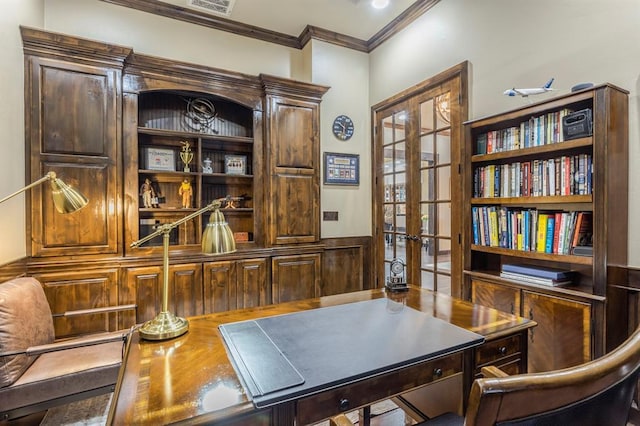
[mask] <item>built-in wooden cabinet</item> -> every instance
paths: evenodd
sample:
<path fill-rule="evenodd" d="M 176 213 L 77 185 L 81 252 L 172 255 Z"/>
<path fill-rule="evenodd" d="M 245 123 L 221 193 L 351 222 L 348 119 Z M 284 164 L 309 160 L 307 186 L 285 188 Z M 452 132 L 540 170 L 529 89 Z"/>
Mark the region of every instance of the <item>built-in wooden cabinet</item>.
<path fill-rule="evenodd" d="M 320 158 L 319 103 L 322 96 L 329 88 L 299 82 L 293 85 L 284 79 L 268 76 L 261 76 L 266 92 L 265 103 L 267 116 L 266 125 L 266 136 L 269 141 L 265 148 L 267 172 L 266 193 L 270 194 L 270 201 L 267 208 L 268 244 L 278 245 L 316 242 L 320 240 Z"/>
<path fill-rule="evenodd" d="M 209 313 L 244 308 L 260 306 L 268 304 L 271 300 L 267 277 L 267 259 L 259 258 L 257 259 L 247 259 L 235 261 L 223 261 L 211 262 L 203 264 L 204 272 L 204 314 Z"/>
<path fill-rule="evenodd" d="M 575 300 L 575 295 L 546 294 L 542 292 L 502 283 L 496 283 L 486 280 L 472 279 L 471 284 L 471 301 L 477 304 L 494 307 L 499 310 L 522 316 L 536 321 L 537 326 L 529 332 L 528 371 L 533 372 L 547 371 L 568 366 L 578 365 L 589 360 L 592 352 L 592 305 L 600 305 L 603 300 Z"/>
<path fill-rule="evenodd" d="M 255 76 L 134 53 L 130 48 L 29 28 L 21 28 L 25 54 L 25 99 L 27 176 L 32 182 L 51 171 L 86 195 L 90 203 L 82 210 L 65 216 L 54 212 L 47 184 L 32 189 L 27 199 L 27 236 L 30 257 L 19 261 L 21 272 L 41 278 L 54 312 L 58 337 L 124 328 L 153 319 L 161 309 L 163 277 L 160 237 L 133 249 L 132 243 L 154 231 L 158 225 L 175 221 L 220 198 L 231 197 L 221 208 L 236 238 L 238 250 L 228 255 L 208 256 L 201 252 L 200 240 L 209 212 L 173 229 L 170 239 L 169 310 L 182 317 L 322 295 L 324 273 L 330 294 L 369 288 L 370 238 L 330 238 L 328 248 L 320 237 L 320 101 L 328 87 L 266 75 Z M 192 189 L 186 205 L 180 192 L 185 179 Z M 350 266 L 350 274 L 336 282 L 344 264 Z M 0 272 L 9 277 L 15 266 L 5 264 Z M 80 316 L 64 316 L 65 311 L 84 309 Z M 147 181 L 152 191 L 144 197 Z M 330 253 L 324 265 L 323 254 Z"/>
<path fill-rule="evenodd" d="M 58 43 L 57 35 L 21 27 L 25 56 L 25 102 L 27 181 L 34 182 L 50 172 L 55 172 L 58 177 L 84 194 L 90 201 L 90 205 L 72 215 L 59 215 L 51 202 L 51 189 L 48 183 L 32 188 L 27 197 L 27 247 L 29 255 L 38 257 L 67 256 L 79 253 L 86 255 L 118 254 L 121 242 L 119 235 L 122 219 L 118 213 L 121 207 L 118 168 L 122 163 L 119 154 L 121 135 L 121 118 L 122 70 L 130 49 L 80 39 L 76 44 Z"/>
<path fill-rule="evenodd" d="M 163 273 L 161 266 L 142 266 L 129 268 L 123 271 L 123 276 L 119 286 L 119 301 L 120 305 L 136 304 L 136 310 L 130 313 L 126 313 L 121 316 L 122 320 L 121 327 L 124 328 L 153 319 L 162 309 Z M 168 307 L 170 311 L 176 315 L 183 317 L 203 314 L 203 304 L 202 267 L 201 263 L 182 263 L 184 264 L 171 265 L 169 269 L 169 279 L 171 284 L 169 288 Z"/>
<path fill-rule="evenodd" d="M 279 256 L 272 257 L 272 295 L 273 303 L 279 303 L 296 300 L 318 297 L 320 296 L 321 264 L 321 255 L 317 253 L 308 254 Z"/>
<path fill-rule="evenodd" d="M 602 355 L 619 343 L 619 328 L 624 328 L 626 309 L 618 308 L 607 286 L 608 265 L 627 263 L 628 115 L 628 92 L 609 84 L 603 84 L 498 114 L 465 123 L 467 167 L 463 168 L 465 211 L 463 242 L 465 262 L 463 294 L 474 302 L 534 319 L 539 325 L 530 331 L 529 364 L 530 371 L 543 371 L 571 366 Z M 523 279 L 503 277 L 501 273 L 504 264 L 520 264 L 574 271 L 571 284 L 556 287 L 530 283 Z M 580 215 L 592 218 L 588 231 L 592 234 L 592 253 L 587 255 L 573 249 L 571 228 Z M 558 226 L 547 226 L 540 235 L 542 215 L 557 220 Z M 563 117 L 570 118 L 565 127 Z"/>

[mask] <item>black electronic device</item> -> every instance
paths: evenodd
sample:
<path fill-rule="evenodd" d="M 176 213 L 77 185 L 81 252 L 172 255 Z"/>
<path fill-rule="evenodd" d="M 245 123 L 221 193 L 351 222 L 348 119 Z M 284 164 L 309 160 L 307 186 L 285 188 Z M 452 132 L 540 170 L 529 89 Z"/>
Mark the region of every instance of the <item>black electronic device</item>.
<path fill-rule="evenodd" d="M 583 110 L 575 111 L 563 117 L 563 134 L 564 140 L 569 140 L 584 137 L 591 136 L 593 131 L 592 113 L 591 109 L 585 109 Z"/>

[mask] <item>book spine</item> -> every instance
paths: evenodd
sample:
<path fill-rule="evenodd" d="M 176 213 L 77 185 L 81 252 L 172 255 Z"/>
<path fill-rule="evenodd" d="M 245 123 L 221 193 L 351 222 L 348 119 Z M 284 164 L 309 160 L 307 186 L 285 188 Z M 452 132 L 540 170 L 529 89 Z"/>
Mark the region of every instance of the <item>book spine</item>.
<path fill-rule="evenodd" d="M 539 213 L 538 216 L 537 237 L 536 242 L 537 252 L 545 253 L 546 235 L 547 227 L 548 215 L 543 213 Z"/>
<path fill-rule="evenodd" d="M 545 248 L 544 253 L 552 253 L 553 248 L 553 244 L 555 225 L 555 215 L 550 215 L 547 220 L 547 228 L 545 238 Z"/>

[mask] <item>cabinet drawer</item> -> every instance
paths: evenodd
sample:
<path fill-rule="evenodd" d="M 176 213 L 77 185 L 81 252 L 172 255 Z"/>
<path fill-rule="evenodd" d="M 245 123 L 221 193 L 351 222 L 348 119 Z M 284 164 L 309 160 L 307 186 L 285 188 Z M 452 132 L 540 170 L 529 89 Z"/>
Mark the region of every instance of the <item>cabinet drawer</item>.
<path fill-rule="evenodd" d="M 491 364 L 510 376 L 523 373 L 527 373 L 521 368 L 522 360 L 520 356 L 516 356 L 514 357 L 505 359 L 501 359 L 497 362 Z M 477 367 L 475 371 L 475 378 L 480 378 L 485 376 L 481 372 L 481 368 Z"/>
<path fill-rule="evenodd" d="M 425 384 L 451 376 L 462 371 L 462 354 L 455 354 L 447 357 L 415 365 L 400 371 L 386 373 L 382 375 L 363 380 L 307 397 L 300 399 L 297 403 L 298 420 L 300 424 L 307 424 L 317 422 L 336 414 L 353 410 L 396 395 Z"/>
<path fill-rule="evenodd" d="M 521 349 L 521 335 L 518 334 L 486 343 L 477 348 L 475 354 L 475 366 L 480 367 L 489 364 L 497 365 L 498 360 L 515 355 L 520 353 Z"/>

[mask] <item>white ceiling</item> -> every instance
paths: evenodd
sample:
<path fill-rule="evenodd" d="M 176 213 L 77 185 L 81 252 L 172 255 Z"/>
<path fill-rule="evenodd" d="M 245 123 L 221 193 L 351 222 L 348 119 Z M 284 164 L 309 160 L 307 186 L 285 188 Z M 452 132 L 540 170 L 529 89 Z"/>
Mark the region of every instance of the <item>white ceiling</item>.
<path fill-rule="evenodd" d="M 370 0 L 235 0 L 230 16 L 210 13 L 215 16 L 277 32 L 297 37 L 301 34 L 306 26 L 310 25 L 363 40 L 368 40 L 390 22 L 413 4 L 417 0 L 390 0 L 390 4 L 386 9 L 380 10 L 373 8 L 370 4 Z M 186 0 L 162 0 L 163 2 L 186 8 L 192 8 Z M 193 8 L 199 11 L 205 11 L 200 8 Z"/>

